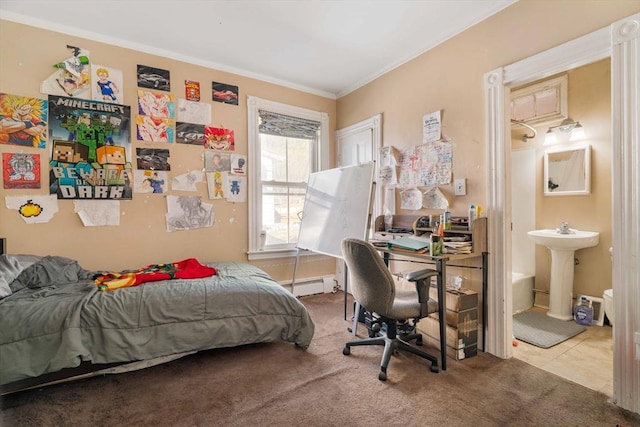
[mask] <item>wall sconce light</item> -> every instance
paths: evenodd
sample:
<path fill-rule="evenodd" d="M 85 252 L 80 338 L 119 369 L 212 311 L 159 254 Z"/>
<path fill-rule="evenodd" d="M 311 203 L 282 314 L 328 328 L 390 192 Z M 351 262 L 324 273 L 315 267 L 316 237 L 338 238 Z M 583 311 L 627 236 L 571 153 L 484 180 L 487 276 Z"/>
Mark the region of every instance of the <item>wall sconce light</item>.
<path fill-rule="evenodd" d="M 584 130 L 581 124 L 569 118 L 563 120 L 561 124 L 556 126 L 549 127 L 545 135 L 545 140 L 544 145 L 549 145 L 557 143 L 558 141 L 556 133 L 558 131 L 564 134 L 570 134 L 569 141 L 574 141 L 582 139 L 585 137 Z"/>

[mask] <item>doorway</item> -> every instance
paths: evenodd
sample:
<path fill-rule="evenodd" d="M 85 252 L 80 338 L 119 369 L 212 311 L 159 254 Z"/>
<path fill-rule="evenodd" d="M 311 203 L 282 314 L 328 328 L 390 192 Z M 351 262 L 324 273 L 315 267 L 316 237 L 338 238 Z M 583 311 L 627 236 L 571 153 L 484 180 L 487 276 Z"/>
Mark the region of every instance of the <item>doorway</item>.
<path fill-rule="evenodd" d="M 506 140 L 510 128 L 505 106 L 510 87 L 523 84 L 603 59 L 611 56 L 612 93 L 613 225 L 612 239 L 614 255 L 613 274 L 613 286 L 616 296 L 614 307 L 616 314 L 614 334 L 614 384 L 613 401 L 620 406 L 635 412 L 640 412 L 640 391 L 636 386 L 640 381 L 640 360 L 629 356 L 637 353 L 636 343 L 640 343 L 640 330 L 638 296 L 640 292 L 640 265 L 634 254 L 640 253 L 640 243 L 635 236 L 640 235 L 640 182 L 635 171 L 640 167 L 640 105 L 633 101 L 640 98 L 640 86 L 636 83 L 640 70 L 640 13 L 597 31 L 513 64 L 485 73 L 486 137 L 488 145 L 488 181 L 489 251 L 492 255 L 489 262 L 489 281 L 496 284 L 489 292 L 489 310 L 488 351 L 502 358 L 512 357 L 511 341 L 512 335 L 511 303 L 512 293 L 507 278 L 511 263 L 511 246 L 509 230 L 511 219 L 509 178 L 511 171 Z"/>

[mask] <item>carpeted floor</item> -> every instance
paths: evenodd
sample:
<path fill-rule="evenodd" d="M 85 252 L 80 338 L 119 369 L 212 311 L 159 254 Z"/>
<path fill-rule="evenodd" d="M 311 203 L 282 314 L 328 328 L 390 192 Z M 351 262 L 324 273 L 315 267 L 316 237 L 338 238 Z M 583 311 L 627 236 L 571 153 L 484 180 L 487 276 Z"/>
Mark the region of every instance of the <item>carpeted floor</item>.
<path fill-rule="evenodd" d="M 429 371 L 429 362 L 402 353 L 392 358 L 386 383 L 377 379 L 382 347 L 353 348 L 350 356 L 342 355 L 343 343 L 353 337 L 345 330 L 349 323 L 343 320 L 341 293 L 302 297 L 316 323 L 316 336 L 307 352 L 279 342 L 202 352 L 167 364 L 130 373 L 100 377 L 28 391 L 3 397 L 0 424 L 4 426 L 282 426 L 513 426 L 580 425 L 591 426 L 640 425 L 640 415 L 629 413 L 608 402 L 605 395 L 577 385 L 515 359 L 504 360 L 482 353 L 475 357 L 458 362 L 448 359 L 448 371 L 435 374 Z"/>

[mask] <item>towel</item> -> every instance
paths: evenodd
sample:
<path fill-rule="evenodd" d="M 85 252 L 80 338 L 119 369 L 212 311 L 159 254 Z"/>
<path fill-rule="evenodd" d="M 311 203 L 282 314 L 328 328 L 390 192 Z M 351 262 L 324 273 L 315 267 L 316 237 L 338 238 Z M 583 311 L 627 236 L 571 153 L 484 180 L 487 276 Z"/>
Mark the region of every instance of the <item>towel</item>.
<path fill-rule="evenodd" d="M 200 264 L 194 257 L 177 262 L 168 264 L 152 264 L 134 271 L 114 272 L 104 272 L 94 275 L 94 281 L 101 291 L 109 291 L 126 287 L 136 286 L 144 283 L 172 279 L 188 279 L 209 277 L 217 273 L 215 268 Z"/>

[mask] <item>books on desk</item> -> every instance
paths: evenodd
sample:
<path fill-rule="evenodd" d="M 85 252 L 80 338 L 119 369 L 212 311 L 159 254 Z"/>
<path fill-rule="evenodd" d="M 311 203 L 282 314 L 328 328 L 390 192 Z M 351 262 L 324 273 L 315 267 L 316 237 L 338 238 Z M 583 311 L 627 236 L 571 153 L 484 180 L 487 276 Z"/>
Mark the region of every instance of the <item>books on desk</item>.
<path fill-rule="evenodd" d="M 418 253 L 424 253 L 428 252 L 429 245 L 429 241 L 420 239 L 413 237 L 404 236 L 399 238 L 388 241 L 387 244 L 388 249 L 408 251 Z"/>

